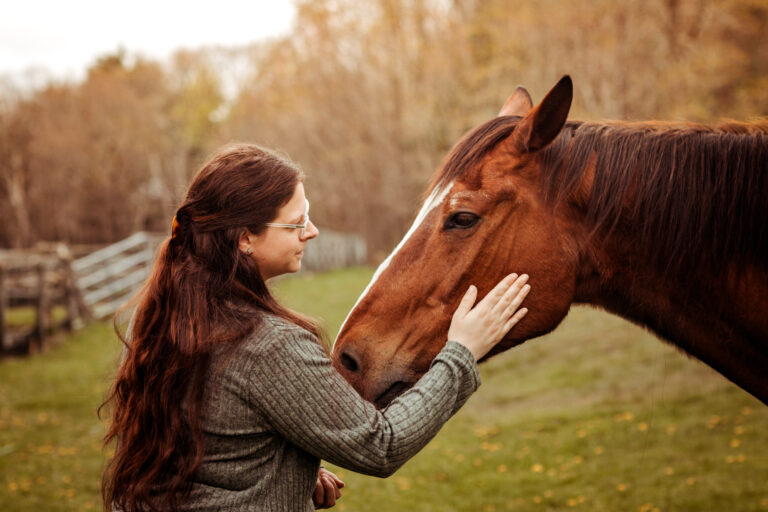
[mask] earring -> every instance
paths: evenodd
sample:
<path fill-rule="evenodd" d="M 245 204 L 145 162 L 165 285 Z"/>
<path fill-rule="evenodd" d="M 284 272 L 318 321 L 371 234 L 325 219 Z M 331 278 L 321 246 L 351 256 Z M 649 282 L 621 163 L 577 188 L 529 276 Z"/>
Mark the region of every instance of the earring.
<path fill-rule="evenodd" d="M 247 254 L 250 255 L 253 253 L 253 249 L 250 247 L 248 247 L 246 251 Z"/>

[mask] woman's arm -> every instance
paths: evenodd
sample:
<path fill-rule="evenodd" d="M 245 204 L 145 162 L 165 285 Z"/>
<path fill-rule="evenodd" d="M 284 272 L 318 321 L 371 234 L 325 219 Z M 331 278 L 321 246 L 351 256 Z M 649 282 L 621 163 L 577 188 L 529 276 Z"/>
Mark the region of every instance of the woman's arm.
<path fill-rule="evenodd" d="M 434 361 L 431 368 L 413 388 L 399 396 L 385 410 L 377 410 L 374 405 L 366 401 L 343 379 L 312 335 L 300 329 L 292 329 L 285 333 L 264 352 L 258 366 L 252 374 L 253 399 L 276 430 L 291 443 L 322 459 L 354 471 L 379 476 L 390 475 L 431 440 L 443 425 L 463 404 L 481 383 L 474 358 L 467 348 L 455 342 L 448 342 Z"/>
<path fill-rule="evenodd" d="M 524 279 L 513 275 L 504 280 L 472 309 L 476 292 L 471 289 L 458 308 L 449 331 L 458 341 L 449 341 L 433 362 L 428 372 L 409 390 L 398 397 L 385 409 L 380 411 L 363 399 L 336 371 L 318 343 L 308 332 L 294 326 L 283 326 L 279 335 L 267 342 L 251 375 L 253 399 L 277 431 L 292 443 L 324 460 L 355 471 L 378 476 L 388 476 L 428 443 L 437 433 L 443 424 L 461 407 L 480 384 L 476 363 L 525 313 L 524 309 L 515 313 L 528 289 Z"/>

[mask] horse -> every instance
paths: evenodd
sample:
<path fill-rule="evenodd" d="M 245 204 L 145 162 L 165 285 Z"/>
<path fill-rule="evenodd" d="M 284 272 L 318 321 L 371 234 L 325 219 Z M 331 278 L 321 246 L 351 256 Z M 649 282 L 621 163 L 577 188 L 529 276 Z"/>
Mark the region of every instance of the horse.
<path fill-rule="evenodd" d="M 768 405 L 768 120 L 703 124 L 663 122 L 584 122 L 567 120 L 573 96 L 573 81 L 565 75 L 535 107 L 526 89 L 518 86 L 496 117 L 471 130 L 453 147 L 434 177 L 415 221 L 395 250 L 380 265 L 340 329 L 332 351 L 333 364 L 364 398 L 383 408 L 427 372 L 431 362 L 444 345 L 452 314 L 470 283 L 477 286 L 480 298 L 508 273 L 528 273 L 532 289 L 524 304 L 530 311 L 484 359 L 549 332 L 563 320 L 573 302 L 596 306 L 643 326 L 689 355 L 699 359 Z"/>

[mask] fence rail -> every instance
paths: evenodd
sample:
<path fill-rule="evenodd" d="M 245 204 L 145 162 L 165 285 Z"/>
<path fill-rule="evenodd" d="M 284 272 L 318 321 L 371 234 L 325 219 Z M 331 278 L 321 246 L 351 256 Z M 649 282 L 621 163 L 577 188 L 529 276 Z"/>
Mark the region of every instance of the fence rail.
<path fill-rule="evenodd" d="M 161 237 L 144 232 L 138 232 L 125 239 L 76 260 L 72 263 L 75 280 L 83 301 L 91 316 L 97 319 L 103 319 L 113 314 L 147 278 L 154 260 L 154 255 Z"/>

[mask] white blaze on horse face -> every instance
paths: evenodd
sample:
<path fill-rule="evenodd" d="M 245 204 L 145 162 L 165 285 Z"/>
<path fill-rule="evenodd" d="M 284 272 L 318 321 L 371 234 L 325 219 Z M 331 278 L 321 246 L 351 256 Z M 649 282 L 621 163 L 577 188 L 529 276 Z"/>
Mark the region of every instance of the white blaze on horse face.
<path fill-rule="evenodd" d="M 459 205 L 462 199 L 468 199 L 473 197 L 473 192 L 459 192 L 451 196 L 450 203 L 450 209 L 453 210 Z"/>
<path fill-rule="evenodd" d="M 342 331 L 349 317 L 356 307 L 367 294 L 378 278 L 389 265 L 392 259 L 407 241 L 420 226 L 429 213 L 435 208 L 440 205 L 453 187 L 453 183 L 449 183 L 448 185 L 440 189 L 435 189 L 426 200 L 409 230 L 398 245 L 380 265 L 377 269 L 369 283 L 357 300 L 339 329 L 339 333 Z"/>

